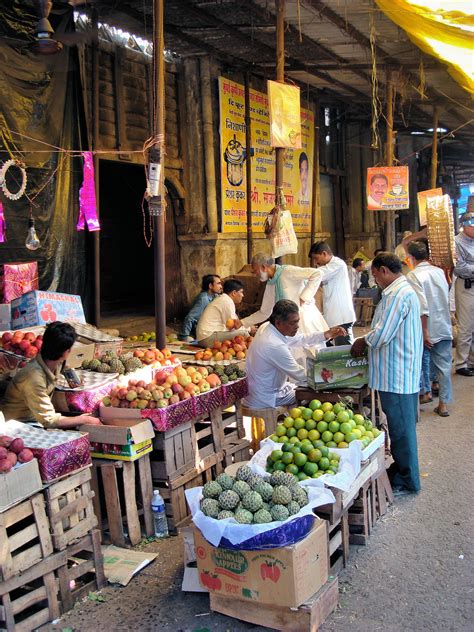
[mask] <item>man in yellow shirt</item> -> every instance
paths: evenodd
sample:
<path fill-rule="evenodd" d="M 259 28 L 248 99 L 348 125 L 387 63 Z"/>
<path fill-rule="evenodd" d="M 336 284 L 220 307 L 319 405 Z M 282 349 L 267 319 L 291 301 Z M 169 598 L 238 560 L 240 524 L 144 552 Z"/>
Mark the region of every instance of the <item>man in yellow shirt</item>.
<path fill-rule="evenodd" d="M 62 366 L 67 359 L 77 336 L 75 330 L 71 325 L 57 321 L 48 325 L 44 333 L 42 347 L 40 353 L 19 371 L 7 387 L 4 403 L 1 408 L 6 420 L 13 419 L 29 423 L 37 422 L 45 428 L 54 428 L 67 429 L 86 424 L 101 424 L 100 420 L 87 414 L 71 417 L 66 417 L 55 411 L 51 400 Z"/>

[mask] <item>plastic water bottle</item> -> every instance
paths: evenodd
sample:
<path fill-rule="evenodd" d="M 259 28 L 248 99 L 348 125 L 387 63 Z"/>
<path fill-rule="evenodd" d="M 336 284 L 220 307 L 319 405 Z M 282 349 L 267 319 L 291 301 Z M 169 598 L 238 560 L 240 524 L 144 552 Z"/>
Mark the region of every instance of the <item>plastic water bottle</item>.
<path fill-rule="evenodd" d="M 160 494 L 159 490 L 154 490 L 153 495 L 151 506 L 153 514 L 154 522 L 154 527 L 155 537 L 160 538 L 168 536 L 168 527 L 166 515 L 165 510 L 165 504 L 163 499 Z"/>

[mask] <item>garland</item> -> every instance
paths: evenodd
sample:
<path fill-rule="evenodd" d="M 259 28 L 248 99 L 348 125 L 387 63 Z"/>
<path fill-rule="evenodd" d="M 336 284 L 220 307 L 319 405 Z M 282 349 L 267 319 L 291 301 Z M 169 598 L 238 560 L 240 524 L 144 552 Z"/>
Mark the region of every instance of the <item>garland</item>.
<path fill-rule="evenodd" d="M 10 200 L 15 201 L 21 198 L 24 194 L 26 189 L 27 181 L 27 176 L 26 171 L 23 164 L 19 161 L 14 159 L 10 159 L 5 162 L 2 166 L 0 170 L 0 186 L 6 198 Z M 19 189 L 16 193 L 11 193 L 8 189 L 6 183 L 6 173 L 12 166 L 16 166 L 20 171 L 22 176 L 22 180 L 21 185 Z"/>

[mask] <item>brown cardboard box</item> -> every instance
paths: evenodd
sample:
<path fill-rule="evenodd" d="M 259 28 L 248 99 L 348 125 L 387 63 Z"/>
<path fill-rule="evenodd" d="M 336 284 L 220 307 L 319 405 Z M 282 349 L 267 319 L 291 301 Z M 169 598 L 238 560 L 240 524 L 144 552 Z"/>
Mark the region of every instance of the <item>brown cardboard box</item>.
<path fill-rule="evenodd" d="M 91 456 L 98 458 L 107 458 L 116 460 L 133 461 L 142 456 L 152 451 L 152 439 L 155 435 L 153 427 L 149 420 L 127 420 L 120 419 L 116 420 L 108 420 L 106 425 L 87 425 L 81 426 L 80 430 L 88 433 L 91 446 Z"/>
<path fill-rule="evenodd" d="M 237 551 L 214 547 L 206 541 L 199 531 L 195 529 L 195 546 L 200 582 L 210 592 L 263 603 L 297 608 L 316 592 L 328 579 L 327 532 L 326 520 L 317 519 L 314 527 L 307 537 L 296 544 L 281 548 L 250 551 Z"/>
<path fill-rule="evenodd" d="M 67 360 L 67 365 L 73 369 L 80 368 L 83 361 L 88 360 L 94 359 L 95 347 L 94 343 L 76 341 L 73 346 Z"/>
<path fill-rule="evenodd" d="M 26 499 L 41 489 L 42 485 L 37 459 L 30 460 L 30 462 L 18 465 L 8 473 L 4 474 L 0 474 L 0 512 L 3 511 L 21 501 Z"/>

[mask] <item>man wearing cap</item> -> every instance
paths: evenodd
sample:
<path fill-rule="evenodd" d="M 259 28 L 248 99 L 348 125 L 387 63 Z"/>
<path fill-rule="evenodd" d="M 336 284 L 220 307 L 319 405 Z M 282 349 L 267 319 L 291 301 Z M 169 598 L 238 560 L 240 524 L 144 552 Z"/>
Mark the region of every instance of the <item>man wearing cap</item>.
<path fill-rule="evenodd" d="M 474 324 L 474 212 L 469 211 L 460 218 L 461 231 L 455 238 L 457 262 L 453 272 L 456 276 L 455 289 L 456 314 L 458 323 L 458 332 L 455 361 L 456 373 L 463 376 L 474 376 L 474 342 L 473 338 Z M 474 203 L 474 196 L 470 196 L 468 208 Z"/>

